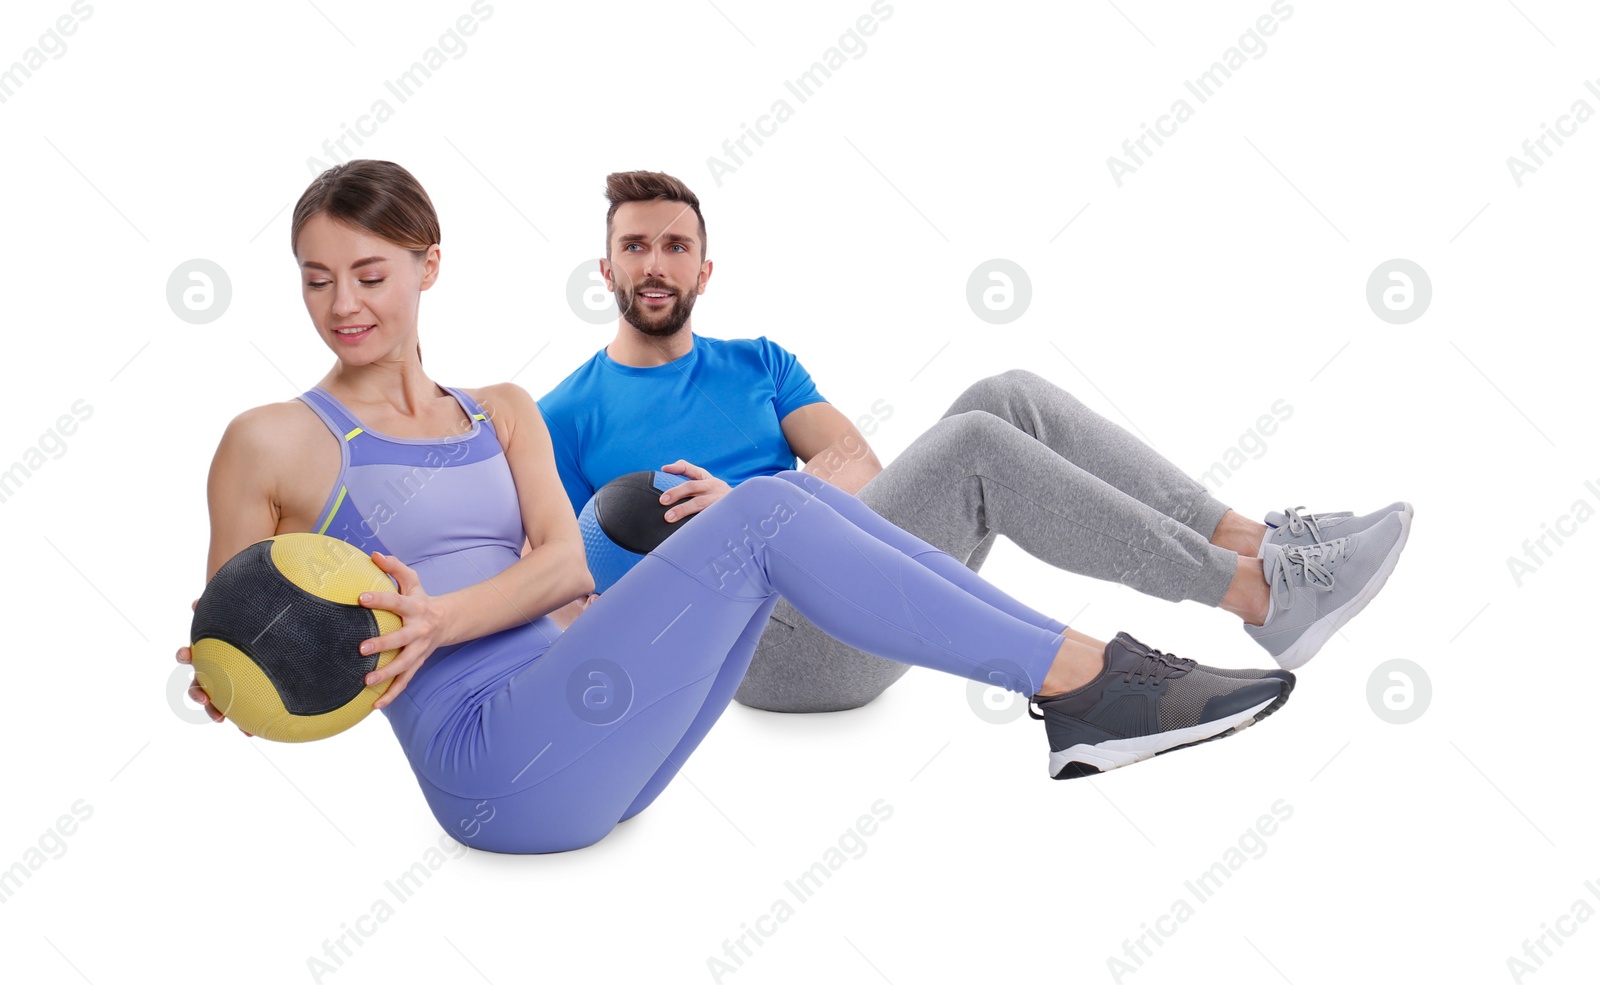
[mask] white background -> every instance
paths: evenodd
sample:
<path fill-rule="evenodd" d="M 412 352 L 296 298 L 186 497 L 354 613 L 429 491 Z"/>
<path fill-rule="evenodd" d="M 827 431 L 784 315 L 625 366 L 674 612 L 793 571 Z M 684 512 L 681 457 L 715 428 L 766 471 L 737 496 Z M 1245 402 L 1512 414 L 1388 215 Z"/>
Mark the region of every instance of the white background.
<path fill-rule="evenodd" d="M 894 811 L 854 858 L 722 982 L 1117 981 L 1108 960 L 1186 897 L 1196 908 L 1124 982 L 1507 981 L 1507 959 L 1569 912 L 1600 868 L 1591 828 L 1593 523 L 1583 524 L 1518 586 L 1506 562 L 1582 500 L 1600 507 L 1592 411 L 1594 226 L 1600 122 L 1582 124 L 1519 188 L 1505 162 L 1600 80 L 1595 12 L 1578 3 L 1295 4 L 1260 53 L 1202 105 L 1185 88 L 1258 20 L 1270 2 L 921 5 L 904 1 L 804 105 L 784 89 L 858 20 L 869 2 L 495 5 L 465 46 L 403 104 L 384 88 L 448 30 L 470 3 L 319 3 L 95 5 L 65 47 L 0 104 L 6 305 L 0 468 L 22 458 L 78 399 L 93 413 L 0 507 L 6 627 L 0 868 L 19 861 L 78 800 L 93 811 L 0 908 L 6 980 L 44 982 L 713 981 L 708 965 L 879 798 Z M 1038 723 L 989 724 L 971 710 L 965 682 L 916 668 L 877 702 L 848 714 L 782 717 L 733 706 L 656 806 L 591 849 L 559 856 L 452 856 L 403 904 L 385 889 L 442 836 L 381 717 L 322 744 L 279 746 L 206 724 L 168 690 L 205 562 L 204 472 L 232 415 L 310 387 L 330 362 L 307 322 L 288 245 L 289 210 L 334 139 L 384 97 L 395 111 L 352 153 L 402 162 L 428 189 L 443 221 L 443 275 L 421 308 L 429 371 L 465 387 L 512 378 L 539 396 L 611 337 L 567 307 L 567 275 L 602 249 L 605 173 L 647 167 L 684 177 L 702 196 L 715 275 L 694 319 L 703 336 L 774 338 L 800 356 L 830 401 L 855 418 L 881 399 L 894 409 L 871 439 L 888 462 L 977 377 L 1020 365 L 1049 377 L 1200 475 L 1282 398 L 1294 413 L 1217 493 L 1250 516 L 1293 505 L 1365 511 L 1402 497 L 1417 507 L 1411 544 L 1384 593 L 1309 665 L 1285 711 L 1248 733 L 1083 782 L 1051 783 Z M 1106 638 L 1120 629 L 1209 664 L 1261 665 L 1266 659 L 1226 614 L 1054 570 L 1002 542 L 983 574 L 1029 603 Z M 979 321 L 964 301 L 968 274 L 996 256 L 1021 264 L 1032 280 L 1032 305 L 1007 326 Z M 193 257 L 221 264 L 233 285 L 230 307 L 207 326 L 180 321 L 165 302 L 168 275 Z M 1434 300 L 1419 320 L 1392 326 L 1366 306 L 1368 274 L 1398 256 L 1429 271 Z M 1383 722 L 1367 702 L 1368 676 L 1395 656 L 1426 668 L 1433 702 L 1412 725 Z M 1280 799 L 1293 812 L 1211 900 L 1197 904 L 1185 889 Z M 1588 981 L 1600 963 L 1600 921 L 1569 921 L 1537 983 Z M 1195 114 L 1118 188 L 1105 161 L 1181 97 Z M 69 5 L 13 0 L 0 13 L 0 67 L 23 55 Z M 782 97 L 795 114 L 720 183 L 706 161 Z M 320 980 L 307 963 L 383 897 L 395 911 Z"/>

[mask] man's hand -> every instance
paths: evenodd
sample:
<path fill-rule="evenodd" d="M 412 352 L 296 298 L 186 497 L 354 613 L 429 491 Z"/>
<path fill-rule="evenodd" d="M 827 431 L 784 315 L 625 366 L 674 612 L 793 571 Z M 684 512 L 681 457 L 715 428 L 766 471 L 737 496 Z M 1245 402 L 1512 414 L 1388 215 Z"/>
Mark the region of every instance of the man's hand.
<path fill-rule="evenodd" d="M 710 475 L 709 471 L 681 459 L 662 467 L 663 471 L 687 476 L 690 480 L 673 487 L 662 494 L 660 501 L 663 505 L 674 504 L 664 517 L 669 522 L 676 522 L 703 510 L 730 492 L 731 488 L 727 483 Z"/>
<path fill-rule="evenodd" d="M 599 596 L 596 592 L 573 600 L 565 605 L 548 613 L 549 617 L 565 632 L 571 625 Z"/>

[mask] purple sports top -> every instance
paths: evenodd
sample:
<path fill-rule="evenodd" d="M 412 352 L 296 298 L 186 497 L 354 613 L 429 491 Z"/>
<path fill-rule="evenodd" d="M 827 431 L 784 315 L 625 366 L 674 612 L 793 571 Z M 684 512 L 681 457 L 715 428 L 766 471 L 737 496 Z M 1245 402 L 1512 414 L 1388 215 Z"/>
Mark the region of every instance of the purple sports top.
<path fill-rule="evenodd" d="M 496 575 L 518 561 L 525 538 L 519 502 L 510 469 L 494 429 L 480 405 L 459 389 L 444 387 L 464 409 L 457 435 L 417 439 L 388 436 L 365 427 L 344 405 L 319 386 L 300 396 L 340 440 L 341 470 L 313 529 L 363 549 L 395 556 L 416 571 L 425 591 L 431 595 L 448 593 Z"/>

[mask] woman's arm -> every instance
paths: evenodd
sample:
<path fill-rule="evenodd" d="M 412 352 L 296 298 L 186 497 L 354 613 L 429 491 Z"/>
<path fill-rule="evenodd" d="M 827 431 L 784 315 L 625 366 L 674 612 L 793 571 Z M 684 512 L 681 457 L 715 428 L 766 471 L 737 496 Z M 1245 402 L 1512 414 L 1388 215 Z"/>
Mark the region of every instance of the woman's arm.
<path fill-rule="evenodd" d="M 281 513 L 272 466 L 281 452 L 283 408 L 268 407 L 255 408 L 238 416 L 227 427 L 214 456 L 207 482 L 207 499 L 210 522 L 210 535 L 205 578 L 207 583 L 222 565 L 245 547 L 276 534 Z M 225 719 L 196 681 L 192 682 L 187 693 L 217 723 Z M 176 652 L 177 661 L 186 664 L 193 662 L 190 647 L 184 646 Z"/>
<path fill-rule="evenodd" d="M 281 511 L 277 499 L 271 463 L 277 460 L 279 449 L 275 447 L 275 435 L 283 433 L 274 426 L 273 416 L 281 414 L 281 409 L 269 406 L 252 409 L 238 416 L 226 428 L 213 459 L 207 482 L 207 497 L 210 526 L 210 537 L 205 579 L 208 583 L 219 568 L 244 548 L 276 534 Z"/>

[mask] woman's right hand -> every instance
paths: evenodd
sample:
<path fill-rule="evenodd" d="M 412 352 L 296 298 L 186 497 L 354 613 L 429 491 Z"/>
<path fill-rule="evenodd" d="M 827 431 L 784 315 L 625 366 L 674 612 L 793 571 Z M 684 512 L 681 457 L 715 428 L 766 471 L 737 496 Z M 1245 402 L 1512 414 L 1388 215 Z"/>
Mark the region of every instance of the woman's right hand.
<path fill-rule="evenodd" d="M 205 711 L 212 720 L 219 723 L 225 719 L 224 714 L 212 704 L 209 696 L 197 681 L 192 681 L 187 693 L 189 698 L 202 706 Z M 192 651 L 188 645 L 177 649 L 176 656 L 177 662 L 184 664 L 192 664 Z M 191 612 L 197 607 L 198 599 L 191 603 Z M 240 727 L 240 731 L 247 736 L 253 735 Z"/>

